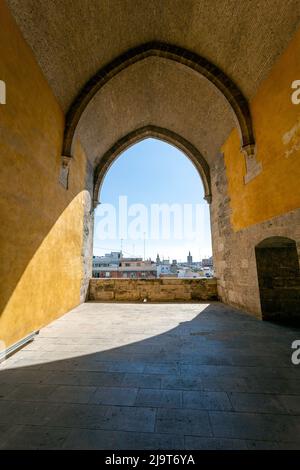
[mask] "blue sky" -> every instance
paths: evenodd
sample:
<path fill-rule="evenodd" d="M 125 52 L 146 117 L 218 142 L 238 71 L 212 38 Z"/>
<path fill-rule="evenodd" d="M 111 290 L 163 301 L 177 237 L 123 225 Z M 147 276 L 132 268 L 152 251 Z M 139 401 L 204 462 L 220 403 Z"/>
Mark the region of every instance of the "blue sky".
<path fill-rule="evenodd" d="M 101 255 L 107 252 L 120 250 L 121 244 L 120 236 L 123 237 L 122 246 L 125 255 L 144 256 L 144 230 L 147 230 L 145 237 L 145 257 L 155 259 L 157 253 L 167 258 L 185 262 L 189 249 L 195 261 L 211 254 L 211 244 L 209 206 L 204 200 L 204 192 L 202 182 L 198 173 L 191 161 L 180 150 L 160 140 L 149 138 L 138 143 L 123 152 L 113 164 L 105 177 L 99 197 L 100 203 L 95 212 L 94 249 L 94 255 Z M 180 226 L 180 219 L 174 220 L 171 215 L 170 235 L 163 239 L 160 232 L 160 239 L 153 239 L 151 228 L 151 204 L 178 204 L 182 211 L 189 205 L 192 211 L 193 230 L 196 236 L 185 236 L 183 231 L 188 227 L 188 223 L 182 223 L 182 236 L 179 240 L 174 234 L 174 228 Z M 118 223 L 119 217 L 119 196 L 127 196 L 127 206 L 129 207 L 133 204 L 143 204 L 146 208 L 143 213 L 145 218 L 146 209 L 148 216 L 148 226 L 140 225 L 140 236 L 120 235 Z M 105 221 L 112 210 L 106 211 L 107 204 L 111 204 L 115 212 L 117 224 L 115 234 L 109 231 Z M 129 226 L 138 214 L 127 217 Z M 199 215 L 198 223 L 196 226 L 196 204 Z"/>

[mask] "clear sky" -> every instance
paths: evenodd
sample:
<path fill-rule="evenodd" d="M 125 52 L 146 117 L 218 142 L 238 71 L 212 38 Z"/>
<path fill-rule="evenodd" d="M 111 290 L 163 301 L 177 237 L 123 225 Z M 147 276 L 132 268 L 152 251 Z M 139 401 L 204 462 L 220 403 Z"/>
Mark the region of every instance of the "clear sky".
<path fill-rule="evenodd" d="M 155 259 L 158 252 L 161 257 L 186 261 L 189 249 L 195 261 L 211 255 L 211 243 L 209 207 L 204 198 L 204 191 L 202 182 L 196 169 L 189 159 L 180 150 L 160 140 L 149 138 L 131 147 L 121 154 L 110 168 L 103 182 L 99 197 L 100 203 L 95 212 L 94 249 L 94 255 L 101 255 L 107 252 L 120 250 L 122 242 L 123 253 L 127 256 L 144 256 L 144 237 L 145 239 L 145 257 Z M 165 204 L 165 208 L 170 208 L 173 203 L 177 205 L 176 219 L 170 211 L 170 226 L 166 224 L 167 217 L 155 218 L 155 212 L 153 204 Z M 127 227 L 123 224 L 123 232 L 120 232 L 120 195 L 124 203 L 126 195 L 127 219 Z M 133 207 L 132 203 L 142 205 Z M 107 209 L 107 204 L 113 205 Z M 163 219 L 166 225 L 163 229 Z M 161 225 L 156 224 L 158 219 Z"/>

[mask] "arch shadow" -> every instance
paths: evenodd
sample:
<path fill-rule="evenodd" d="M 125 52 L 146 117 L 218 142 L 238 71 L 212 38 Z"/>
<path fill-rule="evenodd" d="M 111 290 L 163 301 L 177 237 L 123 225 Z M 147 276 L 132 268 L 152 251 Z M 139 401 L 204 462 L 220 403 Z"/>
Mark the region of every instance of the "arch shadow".
<path fill-rule="evenodd" d="M 115 159 L 119 157 L 121 153 L 131 146 L 147 138 L 155 138 L 174 146 L 180 150 L 189 158 L 196 168 L 199 174 L 203 184 L 205 194 L 204 199 L 210 204 L 212 199 L 211 188 L 210 169 L 208 163 L 198 149 L 180 135 L 170 130 L 152 125 L 148 125 L 137 129 L 120 138 L 102 157 L 97 158 L 94 174 L 94 183 L 93 204 L 95 208 L 98 203 L 99 194 L 104 178 Z"/>

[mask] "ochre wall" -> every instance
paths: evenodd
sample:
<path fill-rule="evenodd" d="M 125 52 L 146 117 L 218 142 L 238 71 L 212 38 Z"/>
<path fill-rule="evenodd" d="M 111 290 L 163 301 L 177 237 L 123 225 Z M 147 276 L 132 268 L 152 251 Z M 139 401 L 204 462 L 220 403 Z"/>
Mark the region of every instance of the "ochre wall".
<path fill-rule="evenodd" d="M 7 103 L 0 106 L 0 152 L 1 162 L 0 185 L 0 208 L 1 214 L 0 237 L 0 348 L 9 346 L 30 332 L 39 328 L 78 304 L 80 300 L 80 288 L 83 276 L 81 255 L 82 249 L 84 201 L 86 197 L 84 191 L 86 175 L 86 158 L 78 143 L 75 153 L 75 157 L 71 167 L 69 191 L 66 191 L 59 183 L 60 158 L 64 123 L 64 116 L 33 56 L 31 49 L 27 46 L 4 3 L 0 1 L 0 79 L 6 81 L 7 95 Z"/>
<path fill-rule="evenodd" d="M 30 49 L 22 37 L 4 2 L 0 2 L 0 79 L 6 81 L 7 93 L 7 104 L 0 106 L 0 210 L 1 214 L 0 235 L 0 340 L 6 348 L 30 332 L 41 327 L 79 303 L 84 274 L 83 223 L 88 195 L 86 189 L 86 158 L 79 144 L 75 148 L 70 177 L 70 186 L 67 192 L 59 183 L 60 158 L 64 123 L 64 116 Z M 254 246 L 260 239 L 250 243 L 248 232 L 241 230 L 291 211 L 300 206 L 300 105 L 293 105 L 291 101 L 291 83 L 300 77 L 300 33 L 298 33 L 274 66 L 270 75 L 261 85 L 250 104 L 253 117 L 257 146 L 257 160 L 262 162 L 263 172 L 245 186 L 243 179 L 245 172 L 244 156 L 240 153 L 240 142 L 237 132 L 233 131 L 223 147 L 231 209 L 231 223 L 241 243 L 243 232 L 245 244 L 242 270 L 254 273 Z M 219 255 L 218 267 L 221 272 L 219 283 L 224 291 L 223 300 L 245 307 L 251 311 L 258 312 L 258 307 L 249 304 L 249 276 L 240 277 L 239 264 L 241 257 L 234 236 L 229 250 L 226 236 L 216 234 L 219 229 L 214 229 L 215 245 Z M 215 212 L 216 224 L 222 225 L 224 218 L 219 208 Z M 258 299 L 258 292 L 256 283 L 251 297 Z"/>
<path fill-rule="evenodd" d="M 300 207 L 300 105 L 293 104 L 291 100 L 292 91 L 291 86 L 293 81 L 300 78 L 300 30 L 294 37 L 286 50 L 278 60 L 266 80 L 262 83 L 250 104 L 254 125 L 257 147 L 257 160 L 262 162 L 262 172 L 245 186 L 244 177 L 246 168 L 244 157 L 240 151 L 240 140 L 236 129 L 232 132 L 222 148 L 224 156 L 228 181 L 228 190 L 231 201 L 230 203 L 232 211 L 231 220 L 234 230 L 239 230 L 293 210 Z"/>

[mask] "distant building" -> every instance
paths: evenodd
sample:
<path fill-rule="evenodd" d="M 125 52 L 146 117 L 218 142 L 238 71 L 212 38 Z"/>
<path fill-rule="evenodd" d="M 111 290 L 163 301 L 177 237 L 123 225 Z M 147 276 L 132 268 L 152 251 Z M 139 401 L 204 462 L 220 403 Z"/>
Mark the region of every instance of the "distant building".
<path fill-rule="evenodd" d="M 161 263 L 157 265 L 157 277 L 161 277 L 168 276 L 171 274 L 171 268 L 170 261 L 168 260 L 164 260 L 164 259 L 159 262 Z"/>
<path fill-rule="evenodd" d="M 187 262 L 188 266 L 192 266 L 193 260 L 192 262 L 192 257 L 190 251 L 189 252 L 189 253 L 187 257 Z"/>
<path fill-rule="evenodd" d="M 113 252 L 102 257 L 93 257 L 93 277 L 100 278 L 157 278 L 157 268 L 155 263 L 150 260 L 143 261 L 143 258 L 127 258 L 123 257 L 121 252 Z"/>
<path fill-rule="evenodd" d="M 120 263 L 120 261 L 122 257 L 122 253 L 120 250 L 119 252 L 115 252 L 107 253 L 103 256 L 93 256 L 93 270 L 94 272 L 94 268 L 107 267 L 118 267 Z"/>
<path fill-rule="evenodd" d="M 149 264 L 149 261 L 143 261 L 143 259 L 139 257 L 125 257 L 120 259 L 120 267 L 141 267 L 142 265 Z M 150 263 L 151 265 L 151 260 Z"/>
<path fill-rule="evenodd" d="M 205 277 L 212 277 L 214 276 L 213 257 L 211 256 L 212 257 L 202 259 L 202 269 Z"/>
<path fill-rule="evenodd" d="M 194 271 L 188 267 L 183 267 L 178 270 L 178 278 L 199 278 L 201 277 L 199 273 Z"/>
<path fill-rule="evenodd" d="M 178 269 L 177 260 L 172 260 L 171 266 L 170 267 L 170 271 L 172 274 L 176 274 L 177 276 L 178 272 Z"/>
<path fill-rule="evenodd" d="M 212 257 L 202 259 L 202 267 L 213 267 L 213 257 L 211 256 Z"/>

